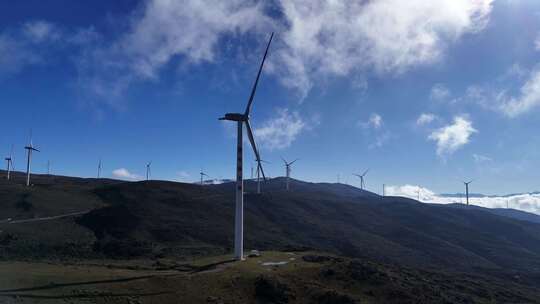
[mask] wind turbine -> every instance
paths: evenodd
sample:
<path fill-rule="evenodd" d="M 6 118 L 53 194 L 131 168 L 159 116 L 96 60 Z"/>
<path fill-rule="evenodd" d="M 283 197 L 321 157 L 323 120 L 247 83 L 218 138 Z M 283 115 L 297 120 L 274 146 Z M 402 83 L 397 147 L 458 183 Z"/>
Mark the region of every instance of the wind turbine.
<path fill-rule="evenodd" d="M 50 165 L 50 160 L 48 160 L 47 163 L 47 175 L 50 175 L 50 167 L 51 163 Z"/>
<path fill-rule="evenodd" d="M 103 160 L 99 159 L 97 171 L 97 178 L 99 179 L 101 174 L 102 166 L 102 161 Z"/>
<path fill-rule="evenodd" d="M 291 162 L 287 162 L 282 156 L 282 159 L 284 163 L 286 170 L 286 190 L 289 191 L 290 187 L 290 181 L 291 165 L 297 161 L 299 159 L 295 159 L 295 160 Z"/>
<path fill-rule="evenodd" d="M 260 175 L 261 171 L 259 169 L 260 166 L 258 165 L 256 170 L 257 178 L 257 194 L 260 194 L 261 192 L 261 183 Z M 260 163 L 264 163 L 268 164 L 270 163 L 264 160 L 260 159 L 261 160 L 255 161 L 259 164 Z"/>
<path fill-rule="evenodd" d="M 253 101 L 259 80 L 268 52 L 273 37 L 273 33 L 272 33 L 269 40 L 252 89 L 248 101 L 246 109 L 244 113 L 227 113 L 219 120 L 225 120 L 237 122 L 237 158 L 236 181 L 236 195 L 235 218 L 235 245 L 234 254 L 236 260 L 243 260 L 243 138 L 243 126 L 246 125 L 247 134 L 256 157 L 258 169 L 261 171 L 264 179 L 266 179 L 264 173 L 261 163 L 261 159 L 254 140 L 253 133 L 249 121 L 249 117 Z"/>
<path fill-rule="evenodd" d="M 10 155 L 5 158 L 5 159 L 7 163 L 7 180 L 10 180 L 10 173 L 13 168 L 13 144 L 11 147 Z"/>
<path fill-rule="evenodd" d="M 146 180 L 148 181 L 151 175 L 151 167 L 152 161 L 151 161 L 147 163 L 146 166 Z"/>
<path fill-rule="evenodd" d="M 29 145 L 24 147 L 27 151 L 27 175 L 26 186 L 30 186 L 30 168 L 31 164 L 32 152 L 35 151 L 40 152 L 38 149 L 33 147 L 32 138 L 32 132 L 31 132 Z"/>
<path fill-rule="evenodd" d="M 200 181 L 201 187 L 204 183 L 203 182 L 203 178 L 204 176 L 209 177 L 209 176 L 202 171 L 202 168 L 200 174 L 201 178 Z"/>
<path fill-rule="evenodd" d="M 367 174 L 368 173 L 370 169 L 368 169 L 362 174 L 352 174 L 360 178 L 361 182 L 361 190 L 364 190 L 365 184 L 364 179 Z"/>
<path fill-rule="evenodd" d="M 468 207 L 469 204 L 469 184 L 473 182 L 473 180 L 472 180 L 468 182 L 463 182 L 465 186 L 466 190 L 466 203 Z"/>

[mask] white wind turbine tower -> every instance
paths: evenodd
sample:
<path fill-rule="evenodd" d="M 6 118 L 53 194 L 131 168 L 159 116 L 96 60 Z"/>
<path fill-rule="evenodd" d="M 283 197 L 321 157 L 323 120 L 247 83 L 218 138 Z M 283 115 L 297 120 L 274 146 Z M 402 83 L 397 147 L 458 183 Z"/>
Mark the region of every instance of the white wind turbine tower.
<path fill-rule="evenodd" d="M 103 160 L 99 159 L 97 170 L 97 178 L 99 179 L 101 175 L 102 165 L 102 161 Z"/>
<path fill-rule="evenodd" d="M 151 161 L 147 163 L 146 166 L 146 180 L 148 181 L 150 179 L 151 173 L 151 167 L 152 161 Z"/>
<path fill-rule="evenodd" d="M 463 182 L 465 186 L 466 190 L 466 203 L 468 207 L 469 204 L 469 184 L 473 182 L 473 180 L 472 180 L 468 182 Z"/>
<path fill-rule="evenodd" d="M 11 171 L 13 168 L 13 146 L 12 144 L 10 154 L 5 159 L 7 163 L 7 180 L 10 180 L 10 175 Z"/>
<path fill-rule="evenodd" d="M 289 191 L 290 189 L 290 181 L 291 165 L 300 159 L 295 159 L 295 160 L 291 162 L 287 162 L 282 156 L 282 159 L 284 163 L 286 171 L 286 190 Z"/>
<path fill-rule="evenodd" d="M 254 98 L 258 83 L 267 55 L 273 37 L 273 33 L 272 33 L 269 40 L 261 63 L 244 113 L 227 113 L 219 120 L 227 120 L 237 122 L 237 158 L 236 181 L 236 195 L 235 218 L 235 245 L 234 254 L 236 260 L 243 260 L 243 138 L 243 127 L 245 123 L 248 137 L 256 157 L 258 168 L 261 172 L 265 180 L 265 175 L 261 163 L 261 159 L 254 140 L 253 133 L 249 121 L 249 117 L 251 110 L 252 103 Z"/>
<path fill-rule="evenodd" d="M 365 186 L 365 177 L 369 171 L 371 169 L 367 169 L 363 174 L 352 174 L 360 178 L 361 182 L 360 180 L 360 186 L 361 190 L 364 190 Z"/>
<path fill-rule="evenodd" d="M 32 152 L 35 151 L 40 152 L 38 149 L 33 147 L 32 138 L 32 134 L 31 132 L 30 138 L 30 142 L 28 146 L 24 146 L 27 151 L 27 175 L 26 186 L 30 186 L 30 168 L 31 164 Z"/>

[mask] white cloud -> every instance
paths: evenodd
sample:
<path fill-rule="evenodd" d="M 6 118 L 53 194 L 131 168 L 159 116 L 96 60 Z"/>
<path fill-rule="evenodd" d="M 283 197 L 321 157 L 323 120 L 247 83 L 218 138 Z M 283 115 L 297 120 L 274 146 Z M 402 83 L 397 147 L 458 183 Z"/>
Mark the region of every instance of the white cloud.
<path fill-rule="evenodd" d="M 477 132 L 477 130 L 473 128 L 472 123 L 466 116 L 456 116 L 452 124 L 443 127 L 432 132 L 427 139 L 436 141 L 437 147 L 437 154 L 442 157 L 449 155 L 468 143 L 472 134 Z"/>
<path fill-rule="evenodd" d="M 161 68 L 180 59 L 183 63 L 192 64 L 215 61 L 216 54 L 224 44 L 221 40 L 225 35 L 234 36 L 256 32 L 270 22 L 270 18 L 263 14 L 263 3 L 250 0 L 240 0 L 222 1 L 200 0 L 172 1 L 151 0 L 143 2 L 142 6 L 132 16 L 127 32 L 111 45 L 101 46 L 86 51 L 79 60 L 80 83 L 83 89 L 97 96 L 97 100 L 113 105 L 119 101 L 114 99 L 120 97 L 134 81 L 158 79 Z"/>
<path fill-rule="evenodd" d="M 538 35 L 537 36 L 534 42 L 534 47 L 536 51 L 540 51 L 540 34 Z"/>
<path fill-rule="evenodd" d="M 186 171 L 179 171 L 175 173 L 177 174 L 176 175 L 181 178 L 183 179 L 191 177 L 190 176 L 190 174 Z"/>
<path fill-rule="evenodd" d="M 134 180 L 138 180 L 143 178 L 139 175 L 132 173 L 130 173 L 127 169 L 123 168 L 119 168 L 112 171 L 112 175 L 117 178 L 123 179 Z"/>
<path fill-rule="evenodd" d="M 49 41 L 54 41 L 60 39 L 62 35 L 57 27 L 53 24 L 49 22 L 41 20 L 33 21 L 23 24 L 23 32 L 27 38 L 31 41 L 35 43 L 39 43 Z"/>
<path fill-rule="evenodd" d="M 498 109 L 508 117 L 512 118 L 528 112 L 534 108 L 540 106 L 540 68 L 535 69 L 537 70 L 532 71 L 527 80 L 520 89 L 520 94 L 517 96 L 509 96 L 503 91 L 495 96 L 495 100 L 498 101 Z"/>
<path fill-rule="evenodd" d="M 261 147 L 269 150 L 282 149 L 289 147 L 302 131 L 306 129 L 307 125 L 297 112 L 289 112 L 288 109 L 279 109 L 276 116 L 264 122 L 261 127 L 253 129 L 254 135 L 256 140 Z"/>
<path fill-rule="evenodd" d="M 376 113 L 372 113 L 367 121 L 361 121 L 357 124 L 364 129 L 365 134 L 373 137 L 373 140 L 368 146 L 369 149 L 379 148 L 383 146 L 387 142 L 391 139 L 391 134 L 384 126 L 384 120 L 380 115 Z"/>
<path fill-rule="evenodd" d="M 435 62 L 441 58 L 447 44 L 455 41 L 464 34 L 477 32 L 485 28 L 491 9 L 492 0 L 474 0 L 432 1 L 416 0 L 342 1 L 320 0 L 304 0 L 294 1 L 280 0 L 286 22 L 286 30 L 280 35 L 286 47 L 281 49 L 276 56 L 284 69 L 282 75 L 284 85 L 298 89 L 304 97 L 313 85 L 313 78 L 323 76 L 343 76 L 357 70 L 372 69 L 381 73 L 401 73 L 412 67 Z"/>
<path fill-rule="evenodd" d="M 41 57 L 37 54 L 24 43 L 6 34 L 0 34 L 0 75 L 8 75 L 19 71 L 29 65 L 36 64 L 41 62 Z"/>
<path fill-rule="evenodd" d="M 507 196 L 493 196 L 471 197 L 469 199 L 469 204 L 489 208 L 506 208 L 508 202 L 508 207 L 510 208 L 533 213 L 540 215 L 540 193 L 526 193 Z M 428 189 L 414 185 L 403 185 L 401 186 L 386 186 L 386 195 L 391 196 L 399 196 L 406 197 L 417 200 L 420 193 L 420 202 L 441 204 L 460 203 L 465 203 L 465 194 L 449 195 L 439 195 Z"/>
<path fill-rule="evenodd" d="M 431 113 L 422 113 L 418 118 L 416 122 L 417 126 L 421 126 L 429 124 L 438 118 L 435 114 Z"/>
<path fill-rule="evenodd" d="M 360 125 L 364 128 L 368 129 L 370 128 L 377 129 L 381 128 L 383 124 L 383 120 L 381 116 L 380 115 L 376 113 L 372 113 L 367 121 L 364 122 L 360 122 Z"/>
<path fill-rule="evenodd" d="M 190 62 L 213 61 L 218 41 L 223 34 L 245 33 L 250 30 L 256 30 L 266 23 L 268 19 L 263 13 L 261 4 L 254 1 L 233 0 L 229 1 L 193 0 L 181 1 L 162 1 L 154 0 L 146 3 L 142 16 L 134 21 L 130 31 L 117 46 L 130 56 L 132 61 L 132 67 L 143 77 L 155 77 L 158 69 L 177 55 L 185 56 Z"/>
<path fill-rule="evenodd" d="M 444 100 L 448 98 L 451 94 L 449 89 L 444 85 L 439 83 L 440 84 L 435 84 L 432 88 L 430 92 L 430 99 L 438 101 Z"/>
<path fill-rule="evenodd" d="M 432 197 L 436 194 L 428 189 L 419 186 L 406 184 L 407 185 L 395 186 L 385 186 L 385 194 L 388 196 L 399 196 L 406 197 L 414 199 L 418 199 L 420 196 L 420 201 L 424 201 L 426 197 Z"/>
<path fill-rule="evenodd" d="M 353 72 L 376 71 L 382 73 L 401 73 L 414 66 L 433 63 L 441 58 L 447 46 L 465 34 L 478 32 L 484 28 L 490 13 L 492 0 L 455 0 L 451 1 L 395 0 L 362 1 L 304 0 L 291 1 L 279 0 L 275 4 L 262 1 L 248 0 L 215 1 L 205 0 L 167 1 L 148 0 L 132 16 L 128 32 L 111 45 L 85 53 L 80 63 L 81 83 L 103 97 L 121 94 L 133 81 L 158 79 L 160 68 L 179 59 L 185 63 L 214 62 L 222 37 L 245 38 L 248 34 L 262 42 L 271 30 L 278 32 L 268 63 L 269 70 L 276 74 L 283 86 L 297 90 L 304 98 L 312 87 L 315 79 L 336 76 L 347 76 Z M 236 47 L 234 43 L 229 45 L 228 49 Z M 367 87 L 362 83 L 361 88 Z"/>
<path fill-rule="evenodd" d="M 375 141 L 371 143 L 368 147 L 368 148 L 373 149 L 382 147 L 385 143 L 389 141 L 391 137 L 391 133 L 387 131 L 384 132 L 375 136 Z"/>
<path fill-rule="evenodd" d="M 478 154 L 473 154 L 473 158 L 476 163 L 483 163 L 492 161 L 493 159 L 487 156 Z"/>
<path fill-rule="evenodd" d="M 95 41 L 99 36 L 92 28 L 86 29 L 76 29 L 72 31 L 64 30 L 52 23 L 41 20 L 36 21 L 29 21 L 16 28 L 7 28 L 0 32 L 0 76 L 13 74 L 18 72 L 29 66 L 51 64 L 50 53 L 58 50 L 67 45 L 76 46 L 80 46 Z"/>

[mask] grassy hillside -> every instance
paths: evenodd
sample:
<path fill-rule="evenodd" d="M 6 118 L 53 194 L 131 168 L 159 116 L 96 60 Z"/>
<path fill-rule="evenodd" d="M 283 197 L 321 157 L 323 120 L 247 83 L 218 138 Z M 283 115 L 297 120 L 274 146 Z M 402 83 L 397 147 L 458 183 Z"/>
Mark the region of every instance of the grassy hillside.
<path fill-rule="evenodd" d="M 381 197 L 350 186 L 330 184 L 318 184 L 293 181 L 290 193 L 283 190 L 284 179 L 278 178 L 268 182 L 262 195 L 254 194 L 255 183 L 246 181 L 245 212 L 245 248 L 289 250 L 311 248 L 353 257 L 361 257 L 413 266 L 470 269 L 476 268 L 540 272 L 540 225 L 497 215 L 478 208 L 457 208 L 449 206 L 424 204 L 408 199 L 393 197 Z M 105 257 L 122 258 L 174 256 L 178 257 L 229 253 L 233 242 L 234 184 L 226 184 L 207 186 L 160 181 L 130 182 L 62 177 L 34 176 L 34 185 L 29 189 L 22 186 L 22 175 L 17 175 L 15 183 L 2 181 L 0 185 L 0 219 L 16 219 L 58 215 L 79 211 L 92 210 L 82 215 L 35 222 L 0 222 L 0 253 L 4 258 L 51 257 L 56 258 Z"/>

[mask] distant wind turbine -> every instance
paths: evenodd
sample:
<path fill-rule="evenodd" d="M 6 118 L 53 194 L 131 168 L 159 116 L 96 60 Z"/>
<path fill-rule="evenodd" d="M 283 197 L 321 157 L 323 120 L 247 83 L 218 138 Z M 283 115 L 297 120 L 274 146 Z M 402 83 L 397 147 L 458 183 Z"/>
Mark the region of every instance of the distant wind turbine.
<path fill-rule="evenodd" d="M 204 176 L 209 177 L 208 175 L 204 173 L 202 169 L 201 168 L 200 177 L 200 185 L 203 185 L 204 184 L 203 180 Z"/>
<path fill-rule="evenodd" d="M 463 182 L 465 186 L 466 190 L 466 204 L 468 207 L 469 203 L 469 184 L 473 182 L 473 180 L 472 180 L 468 182 Z"/>
<path fill-rule="evenodd" d="M 150 179 L 151 173 L 151 167 L 152 161 L 151 161 L 147 163 L 146 166 L 146 180 L 148 181 Z"/>
<path fill-rule="evenodd" d="M 352 174 L 360 178 L 361 182 L 360 184 L 361 184 L 360 186 L 361 190 L 364 190 L 365 186 L 365 177 L 369 171 L 371 169 L 367 169 L 363 174 Z"/>
<path fill-rule="evenodd" d="M 10 154 L 5 159 L 7 163 L 7 180 L 10 180 L 10 173 L 13 168 L 13 146 L 12 144 Z"/>
<path fill-rule="evenodd" d="M 252 89 L 247 105 L 246 109 L 244 113 L 227 113 L 219 120 L 237 121 L 237 150 L 236 187 L 235 225 L 235 245 L 234 254 L 236 260 L 243 260 L 243 177 L 243 127 L 245 123 L 248 137 L 256 157 L 258 169 L 261 171 L 264 179 L 266 179 L 264 173 L 261 163 L 261 159 L 254 140 L 253 133 L 249 121 L 249 116 L 259 80 L 268 52 L 274 33 L 272 33 L 269 40 Z"/>
<path fill-rule="evenodd" d="M 102 165 L 102 161 L 103 160 L 99 159 L 97 170 L 97 178 L 99 179 L 101 175 Z"/>
<path fill-rule="evenodd" d="M 282 160 L 284 163 L 286 171 L 286 190 L 289 191 L 290 189 L 290 183 L 291 165 L 293 164 L 300 159 L 295 159 L 295 160 L 291 162 L 287 162 L 282 156 Z"/>
<path fill-rule="evenodd" d="M 30 186 L 30 170 L 31 164 L 32 152 L 35 151 L 40 152 L 38 149 L 33 147 L 32 138 L 32 132 L 30 132 L 30 142 L 28 146 L 24 146 L 27 151 L 27 175 L 26 186 Z"/>
<path fill-rule="evenodd" d="M 261 192 L 261 181 L 260 176 L 261 170 L 260 172 L 259 167 L 258 165 L 256 170 L 257 180 L 257 194 L 260 194 Z M 264 163 L 268 164 L 270 163 L 262 159 L 257 162 L 257 159 L 256 162 L 259 163 Z"/>
<path fill-rule="evenodd" d="M 47 175 L 50 175 L 51 170 L 50 172 L 51 167 L 51 164 L 49 159 L 47 162 Z"/>

